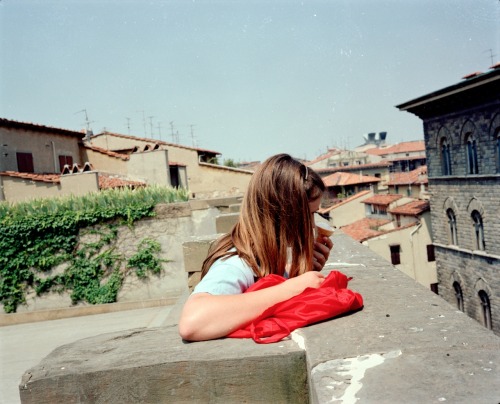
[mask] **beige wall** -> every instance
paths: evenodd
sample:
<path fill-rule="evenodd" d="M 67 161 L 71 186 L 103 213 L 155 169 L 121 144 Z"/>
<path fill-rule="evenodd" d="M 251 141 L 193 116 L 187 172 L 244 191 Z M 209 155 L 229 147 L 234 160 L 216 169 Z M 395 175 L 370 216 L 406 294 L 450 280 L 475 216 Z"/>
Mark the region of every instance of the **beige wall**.
<path fill-rule="evenodd" d="M 370 192 L 365 195 L 359 197 L 351 201 L 337 205 L 330 210 L 330 224 L 338 228 L 362 219 L 365 217 L 365 204 L 361 202 L 372 196 L 373 196 L 373 192 Z"/>
<path fill-rule="evenodd" d="M 71 195 L 82 195 L 91 192 L 95 192 L 99 190 L 98 181 L 98 174 L 95 172 L 80 173 L 61 176 L 60 183 L 56 183 L 39 181 L 33 181 L 25 179 L 7 176 L 1 176 L 0 186 L 2 186 L 2 192 L 0 192 L 0 200 L 5 200 L 13 203 L 33 199 L 62 196 Z"/>
<path fill-rule="evenodd" d="M 0 171 L 18 171 L 16 153 L 23 152 L 33 154 L 34 173 L 59 173 L 63 170 L 59 165 L 59 155 L 71 156 L 74 163 L 82 164 L 80 157 L 78 142 L 81 140 L 76 137 L 40 132 L 33 132 L 20 129 L 0 128 Z"/>
<path fill-rule="evenodd" d="M 160 147 L 168 152 L 168 161 L 172 163 L 179 163 L 186 166 L 188 190 L 197 197 L 213 197 L 242 194 L 246 191 L 252 173 L 248 171 L 235 169 L 204 163 L 199 163 L 198 151 L 196 149 L 168 144 Z M 92 145 L 113 150 L 120 150 L 135 147 L 143 147 L 147 144 L 154 144 L 154 138 L 150 142 L 136 138 L 128 138 L 105 134 L 92 138 Z M 142 153 L 134 153 L 130 155 L 131 159 L 133 155 Z M 144 154 L 158 152 L 144 152 Z M 144 163 L 145 168 L 149 163 Z"/>
<path fill-rule="evenodd" d="M 248 187 L 249 182 L 253 173 L 246 171 L 220 166 L 204 163 L 200 163 L 198 166 L 200 174 L 199 179 L 202 181 L 197 181 L 197 191 L 194 191 L 190 174 L 190 189 L 192 192 L 196 192 L 196 197 L 216 197 L 223 196 L 240 195 L 245 193 Z M 190 171 L 190 167 L 188 167 L 188 174 Z"/>
<path fill-rule="evenodd" d="M 390 262 L 391 262 L 390 245 L 401 245 L 401 264 L 395 266 L 400 270 L 429 289 L 432 283 L 437 283 L 436 263 L 427 261 L 427 245 L 432 244 L 430 224 L 430 212 L 425 212 L 420 218 L 420 225 L 418 225 L 392 232 L 364 241 L 363 244 L 368 246 L 372 250 Z"/>
<path fill-rule="evenodd" d="M 60 195 L 61 190 L 61 184 L 27 180 L 23 179 L 6 176 L 2 176 L 3 194 L 6 201 L 14 203 L 14 202 L 18 202 L 36 198 L 52 197 Z"/>
<path fill-rule="evenodd" d="M 87 161 L 92 165 L 94 169 L 104 173 L 117 174 L 125 176 L 127 175 L 127 160 L 122 160 L 121 158 L 115 157 L 99 152 L 89 149 L 84 149 L 83 153 L 86 162 Z"/>
<path fill-rule="evenodd" d="M 127 165 L 128 175 L 132 179 L 144 181 L 150 184 L 155 184 L 165 186 L 171 186 L 168 159 L 168 151 L 159 149 L 157 150 L 131 154 Z"/>
<path fill-rule="evenodd" d="M 99 191 L 98 172 L 82 172 L 82 173 L 78 173 L 66 175 L 61 176 L 60 180 L 61 182 L 61 190 L 60 195 L 69 195 L 71 194 L 77 196 Z"/>

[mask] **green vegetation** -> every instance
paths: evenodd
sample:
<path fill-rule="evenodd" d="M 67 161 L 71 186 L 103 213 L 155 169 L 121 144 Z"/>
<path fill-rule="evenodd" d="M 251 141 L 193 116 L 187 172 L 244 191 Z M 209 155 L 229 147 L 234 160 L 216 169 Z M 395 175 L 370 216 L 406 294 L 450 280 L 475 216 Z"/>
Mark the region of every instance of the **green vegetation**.
<path fill-rule="evenodd" d="M 115 251 L 114 244 L 120 223 L 132 226 L 135 220 L 154 215 L 155 204 L 187 201 L 188 190 L 153 186 L 139 189 L 109 190 L 78 197 L 73 196 L 63 198 L 41 199 L 14 204 L 0 203 L 0 300 L 6 313 L 15 312 L 18 306 L 26 301 L 26 294 L 33 289 L 38 295 L 52 291 L 70 291 L 73 303 L 84 301 L 93 304 L 114 302 L 128 271 L 134 268 L 138 277 L 147 277 L 147 272 L 160 273 L 162 260 L 155 256 L 160 250 L 160 245 L 152 239 L 145 239 L 140 243 L 137 253 L 127 261 L 123 256 Z M 91 242 L 79 243 L 79 235 L 86 233 Z"/>
<path fill-rule="evenodd" d="M 225 159 L 223 163 L 224 166 L 236 168 L 238 167 L 238 164 L 232 159 Z"/>

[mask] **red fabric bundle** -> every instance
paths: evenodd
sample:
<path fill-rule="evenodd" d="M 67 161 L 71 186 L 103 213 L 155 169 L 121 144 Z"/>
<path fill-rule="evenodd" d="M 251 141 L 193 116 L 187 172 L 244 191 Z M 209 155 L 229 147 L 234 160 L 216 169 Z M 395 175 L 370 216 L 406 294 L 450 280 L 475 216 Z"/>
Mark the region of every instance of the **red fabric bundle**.
<path fill-rule="evenodd" d="M 250 323 L 228 335 L 231 338 L 251 338 L 258 343 L 271 343 L 279 341 L 287 336 L 295 329 L 353 311 L 363 307 L 363 300 L 360 294 L 346 288 L 350 278 L 338 271 L 331 271 L 319 288 L 307 288 L 300 294 L 270 307 Z M 260 279 L 244 293 L 258 290 L 277 285 L 287 280 L 283 277 L 272 274 Z"/>

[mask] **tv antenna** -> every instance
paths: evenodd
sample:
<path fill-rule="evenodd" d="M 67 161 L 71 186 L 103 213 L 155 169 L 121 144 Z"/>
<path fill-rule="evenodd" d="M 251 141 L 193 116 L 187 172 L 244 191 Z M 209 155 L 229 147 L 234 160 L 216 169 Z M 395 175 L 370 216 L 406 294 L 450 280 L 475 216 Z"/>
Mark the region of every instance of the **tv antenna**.
<path fill-rule="evenodd" d="M 195 125 L 193 124 L 191 124 L 190 127 L 190 131 L 192 143 L 193 148 L 194 147 L 196 147 L 195 137 L 194 135 L 194 131 L 193 129 Z"/>
<path fill-rule="evenodd" d="M 130 118 L 128 117 L 124 118 L 128 121 L 127 122 L 128 135 L 130 135 Z"/>
<path fill-rule="evenodd" d="M 75 112 L 75 114 L 82 113 L 82 111 L 85 115 L 85 121 L 86 131 L 89 132 L 91 131 L 90 126 L 90 124 L 96 122 L 94 121 L 90 121 L 88 115 L 88 114 L 86 109 L 82 109 L 82 110 Z"/>
<path fill-rule="evenodd" d="M 497 55 L 493 54 L 493 50 L 491 48 L 486 50 L 483 53 L 489 52 L 491 61 L 491 66 L 495 65 L 494 64 L 494 59 L 496 56 Z"/>

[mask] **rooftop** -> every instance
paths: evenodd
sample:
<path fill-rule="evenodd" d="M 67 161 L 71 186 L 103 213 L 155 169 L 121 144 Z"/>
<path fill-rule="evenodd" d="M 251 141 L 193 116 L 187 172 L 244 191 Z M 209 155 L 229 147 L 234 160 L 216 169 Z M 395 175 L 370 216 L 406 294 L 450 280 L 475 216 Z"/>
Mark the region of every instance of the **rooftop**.
<path fill-rule="evenodd" d="M 429 201 L 423 200 L 416 200 L 400 206 L 388 210 L 389 213 L 410 216 L 417 216 L 430 209 Z"/>
<path fill-rule="evenodd" d="M 381 179 L 373 176 L 341 172 L 337 172 L 323 178 L 323 181 L 326 187 L 340 186 L 344 186 L 361 184 L 372 183 L 377 183 L 381 181 Z"/>
<path fill-rule="evenodd" d="M 363 203 L 368 204 L 383 205 L 387 206 L 392 203 L 402 198 L 403 196 L 404 195 L 396 194 L 376 194 L 371 197 L 364 200 Z"/>
<path fill-rule="evenodd" d="M 409 172 L 391 173 L 390 175 L 390 179 L 388 183 L 389 186 L 399 185 L 418 184 L 428 184 L 427 170 L 427 166 L 421 166 L 416 169 Z"/>
<path fill-rule="evenodd" d="M 425 143 L 423 140 L 403 142 L 391 146 L 390 147 L 374 148 L 366 150 L 367 154 L 382 156 L 390 154 L 404 153 L 419 152 L 425 153 Z"/>

